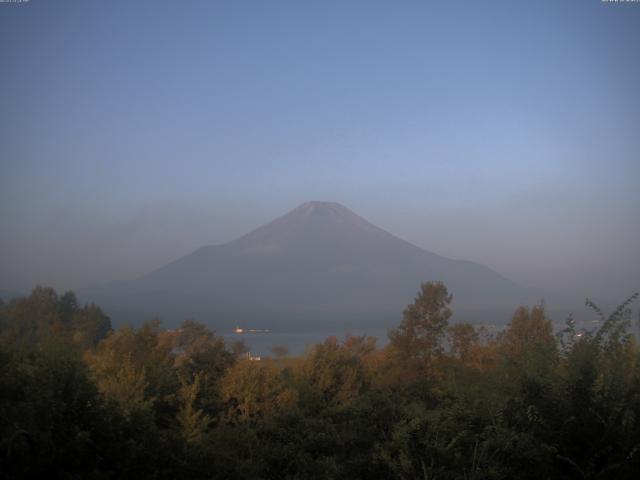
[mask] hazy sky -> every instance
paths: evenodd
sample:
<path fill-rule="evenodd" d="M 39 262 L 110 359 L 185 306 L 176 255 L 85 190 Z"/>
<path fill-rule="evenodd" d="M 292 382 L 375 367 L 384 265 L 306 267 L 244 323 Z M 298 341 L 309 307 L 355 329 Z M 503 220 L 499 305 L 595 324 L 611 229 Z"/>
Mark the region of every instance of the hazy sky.
<path fill-rule="evenodd" d="M 307 200 L 337 200 L 384 229 L 438 254 L 481 262 L 522 284 L 594 295 L 621 297 L 640 287 L 640 3 L 603 3 L 599 0 L 559 1 L 252 1 L 164 1 L 33 0 L 0 6 L 0 289 L 27 290 L 38 282 L 63 289 L 137 276 L 204 245 L 225 242 Z"/>

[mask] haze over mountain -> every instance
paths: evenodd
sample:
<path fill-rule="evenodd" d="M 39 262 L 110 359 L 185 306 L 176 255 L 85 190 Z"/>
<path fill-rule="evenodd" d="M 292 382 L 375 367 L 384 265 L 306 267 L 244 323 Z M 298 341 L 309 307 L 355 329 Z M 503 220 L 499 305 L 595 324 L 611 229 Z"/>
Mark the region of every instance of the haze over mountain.
<path fill-rule="evenodd" d="M 267 328 L 288 326 L 392 324 L 411 300 L 423 281 L 442 280 L 453 294 L 455 309 L 459 316 L 502 307 L 510 312 L 527 294 L 512 282 L 485 266 L 468 261 L 445 258 L 411 244 L 373 225 L 338 203 L 313 201 L 303 204 L 281 217 L 229 243 L 203 247 L 169 264 L 135 280 L 81 291 L 80 298 L 100 303 L 116 321 L 135 320 L 156 316 L 171 322 L 192 317 L 221 329 L 241 324 Z"/>

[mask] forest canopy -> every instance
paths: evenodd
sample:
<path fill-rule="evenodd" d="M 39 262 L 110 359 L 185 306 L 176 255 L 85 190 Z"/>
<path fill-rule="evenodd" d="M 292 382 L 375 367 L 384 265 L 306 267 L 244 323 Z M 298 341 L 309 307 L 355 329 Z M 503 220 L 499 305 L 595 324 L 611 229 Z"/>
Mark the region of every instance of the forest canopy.
<path fill-rule="evenodd" d="M 108 317 L 95 305 L 80 306 L 72 292 L 59 295 L 51 288 L 36 287 L 29 296 L 0 304 L 0 479 L 27 478 L 364 479 L 633 478 L 640 469 L 640 349 L 633 331 L 632 296 L 608 316 L 591 304 L 601 320 L 590 330 L 578 330 L 572 317 L 557 333 L 543 306 L 519 307 L 503 330 L 492 335 L 477 325 L 450 322 L 455 300 L 441 282 L 422 284 L 414 302 L 405 309 L 401 323 L 389 331 L 389 344 L 380 348 L 373 337 L 330 338 L 299 356 L 291 356 L 285 347 L 274 348 L 274 357 L 255 361 L 246 355 L 244 345 L 232 344 L 204 325 L 188 319 L 175 329 L 163 329 L 159 321 L 113 329 Z"/>

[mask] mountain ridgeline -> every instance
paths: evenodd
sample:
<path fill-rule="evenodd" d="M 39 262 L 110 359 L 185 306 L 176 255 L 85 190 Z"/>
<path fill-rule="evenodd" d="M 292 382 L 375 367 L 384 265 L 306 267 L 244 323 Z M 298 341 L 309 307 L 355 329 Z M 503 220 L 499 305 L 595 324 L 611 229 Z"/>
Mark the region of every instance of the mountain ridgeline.
<path fill-rule="evenodd" d="M 186 318 L 195 318 L 216 328 L 230 328 L 239 324 L 268 328 L 313 328 L 338 325 L 359 327 L 392 325 L 397 319 L 398 313 L 411 301 L 421 281 L 443 281 L 454 295 L 455 312 L 458 318 L 472 321 L 491 312 L 506 319 L 518 303 L 526 300 L 526 291 L 487 267 L 473 262 L 446 258 L 415 246 L 375 226 L 338 203 L 314 201 L 302 204 L 285 215 L 229 243 L 203 247 L 165 266 L 132 281 L 80 291 L 81 299 L 102 304 L 115 322 L 137 320 L 157 316 L 170 323 Z"/>

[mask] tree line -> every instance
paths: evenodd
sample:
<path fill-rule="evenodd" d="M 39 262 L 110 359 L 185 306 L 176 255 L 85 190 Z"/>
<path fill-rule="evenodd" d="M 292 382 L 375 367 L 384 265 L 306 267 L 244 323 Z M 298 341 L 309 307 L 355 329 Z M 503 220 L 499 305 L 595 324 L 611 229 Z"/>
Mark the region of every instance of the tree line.
<path fill-rule="evenodd" d="M 72 292 L 59 295 L 51 288 L 36 287 L 29 296 L 0 304 L 0 479 L 29 478 L 90 479 L 126 478 L 261 479 L 626 479 L 640 472 L 640 349 L 631 329 L 633 296 L 608 316 L 591 304 L 600 321 L 589 331 L 579 330 L 571 317 L 562 331 L 556 333 L 543 305 L 518 308 L 504 330 L 492 334 L 475 325 L 451 323 L 452 297 L 441 282 L 423 283 L 414 302 L 404 310 L 401 324 L 389 331 L 389 343 L 381 349 L 371 337 L 330 338 L 299 356 L 288 356 L 283 348 L 273 357 L 251 362 L 242 343 L 230 343 L 199 322 L 188 320 L 175 329 L 163 329 L 158 321 L 113 329 L 107 316 L 95 305 L 80 306 Z"/>

